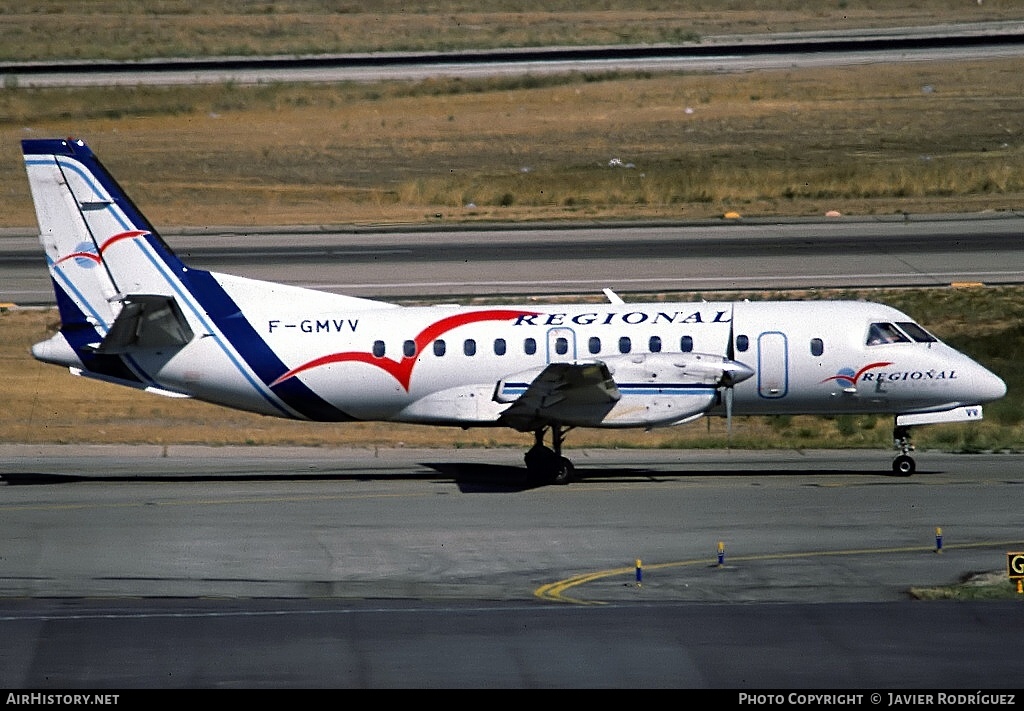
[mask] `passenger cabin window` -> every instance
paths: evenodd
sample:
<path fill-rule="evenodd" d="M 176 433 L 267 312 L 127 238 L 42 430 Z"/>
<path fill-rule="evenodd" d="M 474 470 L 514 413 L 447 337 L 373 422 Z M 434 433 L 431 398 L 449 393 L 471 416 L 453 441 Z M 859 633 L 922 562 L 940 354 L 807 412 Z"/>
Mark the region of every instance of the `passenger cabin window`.
<path fill-rule="evenodd" d="M 524 350 L 527 355 L 534 355 L 537 349 L 536 340 L 533 338 L 526 338 L 524 342 Z"/>
<path fill-rule="evenodd" d="M 749 346 L 749 337 L 745 335 L 738 335 L 736 338 L 736 347 L 737 351 L 744 352 L 748 350 Z"/>
<path fill-rule="evenodd" d="M 631 349 L 631 339 L 628 337 L 620 337 L 618 346 L 620 353 L 625 354 L 630 353 Z"/>
<path fill-rule="evenodd" d="M 377 340 L 373 343 L 372 352 L 375 357 L 379 358 L 384 356 L 386 350 L 384 341 L 380 340 Z"/>
<path fill-rule="evenodd" d="M 818 338 L 812 338 L 810 344 L 810 351 L 813 356 L 821 356 L 824 351 L 824 347 L 822 339 Z"/>
<path fill-rule="evenodd" d="M 467 356 L 474 356 L 476 352 L 476 343 L 474 339 L 466 339 L 464 342 L 464 354 Z"/>
<path fill-rule="evenodd" d="M 499 338 L 494 341 L 494 354 L 501 356 L 506 354 L 506 342 L 504 338 Z"/>
<path fill-rule="evenodd" d="M 653 353 L 661 352 L 662 348 L 662 342 L 660 336 L 652 336 L 649 340 L 649 351 Z"/>
<path fill-rule="evenodd" d="M 897 322 L 897 326 L 910 336 L 916 342 L 926 343 L 937 342 L 938 339 L 914 322 Z"/>
<path fill-rule="evenodd" d="M 403 344 L 403 352 L 404 356 L 410 358 L 416 356 L 416 346 L 415 341 L 411 340 L 406 340 Z"/>
<path fill-rule="evenodd" d="M 601 349 L 601 342 L 599 337 L 590 337 L 588 343 L 588 349 L 590 354 L 598 354 Z"/>
<path fill-rule="evenodd" d="M 433 349 L 434 355 L 439 357 L 445 355 L 446 349 L 446 344 L 443 339 L 439 339 L 434 341 L 433 345 Z"/>
<path fill-rule="evenodd" d="M 685 335 L 681 337 L 680 344 L 680 348 L 682 352 L 693 352 L 693 339 L 690 335 Z"/>
<path fill-rule="evenodd" d="M 873 345 L 888 344 L 904 342 L 910 342 L 910 339 L 891 323 L 879 322 L 871 324 L 866 342 L 868 346 Z"/>

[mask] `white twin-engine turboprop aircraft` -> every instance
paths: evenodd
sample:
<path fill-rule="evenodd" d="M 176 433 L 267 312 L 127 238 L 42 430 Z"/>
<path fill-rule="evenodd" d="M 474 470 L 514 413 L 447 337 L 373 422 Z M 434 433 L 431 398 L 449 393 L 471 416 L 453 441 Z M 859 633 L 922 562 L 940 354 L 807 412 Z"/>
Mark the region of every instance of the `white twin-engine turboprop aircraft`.
<path fill-rule="evenodd" d="M 409 307 L 193 269 L 179 259 L 81 140 L 23 140 L 24 158 L 61 320 L 59 333 L 31 348 L 37 360 L 68 367 L 72 373 L 172 396 L 183 396 L 277 417 L 335 422 L 368 420 L 462 427 L 510 427 L 535 437 L 525 459 L 529 471 L 561 484 L 573 479 L 573 465 L 562 454 L 563 435 L 572 428 L 651 428 L 686 423 L 705 416 L 872 413 L 894 415 L 895 472 L 909 476 L 915 469 L 908 428 L 918 424 L 980 420 L 983 403 L 1001 398 L 1007 390 L 1001 378 L 940 341 L 900 311 L 876 303 L 845 301 L 626 303 L 609 290 L 604 304 L 456 307 Z"/>

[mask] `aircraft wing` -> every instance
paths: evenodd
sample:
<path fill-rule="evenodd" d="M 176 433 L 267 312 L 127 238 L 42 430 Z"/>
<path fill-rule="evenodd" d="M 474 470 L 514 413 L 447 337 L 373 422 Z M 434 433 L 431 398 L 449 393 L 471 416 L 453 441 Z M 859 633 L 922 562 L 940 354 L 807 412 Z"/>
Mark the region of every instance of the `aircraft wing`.
<path fill-rule="evenodd" d="M 565 362 L 549 364 L 530 381 L 527 374 L 509 377 L 499 382 L 495 392 L 495 401 L 513 403 L 499 416 L 502 423 L 521 431 L 530 431 L 554 422 L 582 426 L 599 423 L 621 398 L 621 394 L 605 363 L 594 361 L 569 363 Z"/>

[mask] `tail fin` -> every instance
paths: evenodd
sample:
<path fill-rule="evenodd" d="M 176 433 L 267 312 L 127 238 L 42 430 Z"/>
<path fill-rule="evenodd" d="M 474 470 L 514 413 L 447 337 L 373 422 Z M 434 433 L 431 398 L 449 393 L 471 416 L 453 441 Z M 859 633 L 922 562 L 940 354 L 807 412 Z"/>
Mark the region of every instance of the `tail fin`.
<path fill-rule="evenodd" d="M 111 356 L 135 341 L 147 345 L 184 344 L 193 336 L 179 309 L 175 306 L 168 276 L 186 271 L 181 263 L 84 142 L 68 139 L 24 140 L 21 144 L 37 219 L 61 319 L 61 332 L 51 340 L 34 345 L 33 353 L 38 359 L 88 371 L 92 375 L 139 387 L 149 387 L 144 378 L 120 358 Z"/>
<path fill-rule="evenodd" d="M 284 387 L 270 388 L 290 368 L 251 323 L 250 316 L 266 324 L 268 304 L 309 303 L 320 311 L 393 307 L 382 302 L 331 294 L 185 267 L 82 140 L 40 139 L 22 141 L 25 164 L 62 323 L 60 333 L 33 346 L 32 354 L 41 361 L 69 367 L 73 373 L 169 395 L 189 396 L 266 414 L 336 421 L 352 419 L 295 378 Z"/>
<path fill-rule="evenodd" d="M 75 140 L 44 139 L 22 141 L 24 157 L 40 231 L 40 239 L 45 250 L 64 324 L 78 322 L 82 317 L 105 333 L 117 315 L 119 300 L 124 294 L 167 293 L 167 271 L 182 273 L 184 267 L 84 142 Z"/>

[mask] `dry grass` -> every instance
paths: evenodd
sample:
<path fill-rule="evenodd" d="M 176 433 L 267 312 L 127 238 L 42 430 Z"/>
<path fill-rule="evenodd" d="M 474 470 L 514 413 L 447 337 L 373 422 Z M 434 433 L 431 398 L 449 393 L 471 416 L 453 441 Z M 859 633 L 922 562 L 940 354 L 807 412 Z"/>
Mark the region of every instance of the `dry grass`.
<path fill-rule="evenodd" d="M 27 136 L 74 135 L 88 139 L 158 225 L 332 223 L 404 223 L 443 220 L 702 218 L 736 210 L 745 215 L 818 215 L 833 208 L 845 213 L 946 212 L 1016 209 L 1024 196 L 1024 98 L 1018 90 L 1019 59 L 774 71 L 733 75 L 684 73 L 349 84 L 33 90 L 7 85 L 0 94 L 0 227 L 34 224 L 17 142 Z M 1011 1 L 949 3 L 945 0 L 809 3 L 796 0 L 744 0 L 672 2 L 440 2 L 409 5 L 395 0 L 375 3 L 372 11 L 325 1 L 189 3 L 183 0 L 49 2 L 31 5 L 0 0 L 0 55 L 13 60 L 316 52 L 679 41 L 685 37 L 804 30 L 847 30 L 975 21 L 1020 19 L 1024 13 Z M 609 168 L 614 157 L 636 168 Z"/>
<path fill-rule="evenodd" d="M 988 0 L 980 5 L 972 1 L 920 0 L 896 4 L 887 0 L 838 0 L 810 3 L 805 0 L 605 0 L 599 2 L 466 0 L 412 3 L 401 0 L 376 0 L 373 4 L 309 0 L 266 1 L 218 0 L 200 3 L 185 0 L 70 0 L 30 3 L 0 0 L 0 60 L 109 59 L 211 55 L 302 54 L 393 51 L 425 51 L 528 46 L 678 43 L 719 35 L 912 26 L 923 23 L 974 22 L 1021 19 L 1021 9 L 1013 0 Z"/>
<path fill-rule="evenodd" d="M 442 80 L 412 84 L 228 86 L 156 89 L 10 90 L 0 93 L 0 226 L 31 226 L 34 220 L 17 141 L 26 136 L 74 135 L 86 138 L 157 225 L 414 223 L 428 221 L 564 219 L 707 218 L 735 209 L 744 215 L 820 215 L 833 208 L 850 215 L 1018 209 L 1024 198 L 1024 94 L 1007 91 L 1020 73 L 1017 59 L 714 75 L 678 74 L 466 81 Z M 616 157 L 629 167 L 609 166 Z"/>

